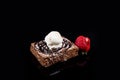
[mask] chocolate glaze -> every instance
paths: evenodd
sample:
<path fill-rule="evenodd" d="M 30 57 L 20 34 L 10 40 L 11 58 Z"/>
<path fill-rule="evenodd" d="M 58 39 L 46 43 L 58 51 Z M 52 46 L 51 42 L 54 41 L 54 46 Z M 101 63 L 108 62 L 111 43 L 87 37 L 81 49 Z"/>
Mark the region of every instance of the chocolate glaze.
<path fill-rule="evenodd" d="M 38 50 L 43 53 L 46 54 L 56 53 L 63 48 L 66 48 L 67 49 L 71 47 L 72 43 L 68 40 L 64 38 L 62 43 L 62 47 L 56 48 L 52 48 L 52 49 L 51 51 L 44 40 L 43 40 L 35 43 L 35 49 Z"/>

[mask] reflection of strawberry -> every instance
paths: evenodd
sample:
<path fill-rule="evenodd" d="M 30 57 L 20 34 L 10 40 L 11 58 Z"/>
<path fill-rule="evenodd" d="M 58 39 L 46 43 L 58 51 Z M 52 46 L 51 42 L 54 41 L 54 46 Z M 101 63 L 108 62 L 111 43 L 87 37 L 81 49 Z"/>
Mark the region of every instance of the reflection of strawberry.
<path fill-rule="evenodd" d="M 75 39 L 75 43 L 79 48 L 82 52 L 83 54 L 86 53 L 87 55 L 87 53 L 90 49 L 90 39 L 87 37 L 82 36 L 78 36 L 76 40 Z"/>

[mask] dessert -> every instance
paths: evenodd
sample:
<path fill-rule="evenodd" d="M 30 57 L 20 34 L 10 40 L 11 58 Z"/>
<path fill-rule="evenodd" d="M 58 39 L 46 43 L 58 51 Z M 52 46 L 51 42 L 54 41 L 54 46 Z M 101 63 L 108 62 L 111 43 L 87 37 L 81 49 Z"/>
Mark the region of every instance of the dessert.
<path fill-rule="evenodd" d="M 47 67 L 48 67 L 56 63 L 66 61 L 69 59 L 74 57 L 78 55 L 78 52 L 79 48 L 72 42 L 66 38 L 62 36 L 61 35 L 58 31 L 51 31 L 47 36 L 46 34 L 45 39 L 38 42 L 35 42 L 31 43 L 30 50 L 32 53 L 36 58 L 42 66 Z"/>

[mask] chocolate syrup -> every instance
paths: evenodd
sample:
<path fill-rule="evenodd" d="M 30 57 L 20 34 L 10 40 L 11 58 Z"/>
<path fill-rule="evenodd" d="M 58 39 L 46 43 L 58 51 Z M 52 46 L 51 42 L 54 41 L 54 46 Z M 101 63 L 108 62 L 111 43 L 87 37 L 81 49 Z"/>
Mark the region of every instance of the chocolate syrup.
<path fill-rule="evenodd" d="M 44 53 L 45 54 L 50 54 L 54 52 L 55 53 L 57 53 L 60 49 L 65 48 L 67 49 L 71 47 L 71 42 L 66 39 L 63 39 L 62 46 L 63 47 L 56 48 L 52 48 L 51 51 L 44 40 L 43 40 L 39 42 L 36 42 L 35 45 L 35 49 L 39 50 L 39 51 Z"/>

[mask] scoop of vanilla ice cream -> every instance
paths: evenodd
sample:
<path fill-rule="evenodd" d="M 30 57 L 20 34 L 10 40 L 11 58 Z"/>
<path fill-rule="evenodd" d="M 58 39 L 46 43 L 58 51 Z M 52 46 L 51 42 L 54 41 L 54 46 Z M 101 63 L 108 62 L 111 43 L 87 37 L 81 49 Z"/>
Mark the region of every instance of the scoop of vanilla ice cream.
<path fill-rule="evenodd" d="M 62 38 L 61 34 L 57 31 L 51 31 L 47 36 L 46 34 L 45 41 L 47 44 L 47 45 L 50 49 L 55 48 L 61 47 L 62 45 L 63 38 Z"/>

